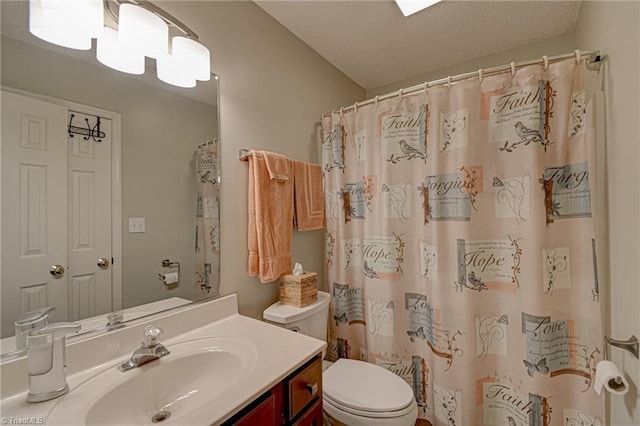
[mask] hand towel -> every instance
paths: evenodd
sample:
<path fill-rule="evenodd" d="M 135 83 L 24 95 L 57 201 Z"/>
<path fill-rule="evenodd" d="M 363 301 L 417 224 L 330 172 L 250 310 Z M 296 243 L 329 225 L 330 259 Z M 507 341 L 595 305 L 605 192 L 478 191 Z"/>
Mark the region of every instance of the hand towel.
<path fill-rule="evenodd" d="M 291 165 L 292 160 L 280 154 L 263 151 L 262 152 L 264 155 L 264 160 L 271 180 L 283 182 L 287 181 L 289 177 Z"/>
<path fill-rule="evenodd" d="M 282 274 L 291 272 L 291 246 L 293 211 L 293 169 L 292 160 L 277 154 L 261 151 L 251 151 L 248 159 L 249 163 L 248 237 L 249 251 L 249 257 L 248 268 L 250 276 L 258 276 L 262 283 L 272 282 L 278 279 Z M 267 164 L 271 164 L 273 175 L 269 170 Z"/>
<path fill-rule="evenodd" d="M 304 231 L 320 229 L 324 229 L 325 224 L 324 217 L 324 197 L 322 177 L 322 170 L 319 165 L 301 161 L 293 161 L 294 177 L 294 223 L 299 231 Z"/>

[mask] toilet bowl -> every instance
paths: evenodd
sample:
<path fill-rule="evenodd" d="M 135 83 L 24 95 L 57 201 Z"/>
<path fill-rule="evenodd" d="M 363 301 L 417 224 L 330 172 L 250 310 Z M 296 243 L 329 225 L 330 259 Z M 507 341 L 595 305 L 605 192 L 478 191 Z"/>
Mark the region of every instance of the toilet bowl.
<path fill-rule="evenodd" d="M 418 414 L 418 408 L 411 388 L 403 379 L 382 367 L 367 362 L 348 359 L 339 359 L 332 363 L 327 361 L 323 361 L 323 406 L 326 422 L 331 425 L 366 426 L 407 426 L 414 425 Z M 263 317 L 267 322 L 320 339 L 325 341 L 327 334 L 327 325 L 330 294 L 318 291 L 318 301 L 303 308 L 299 308 L 277 302 L 264 310 Z"/>

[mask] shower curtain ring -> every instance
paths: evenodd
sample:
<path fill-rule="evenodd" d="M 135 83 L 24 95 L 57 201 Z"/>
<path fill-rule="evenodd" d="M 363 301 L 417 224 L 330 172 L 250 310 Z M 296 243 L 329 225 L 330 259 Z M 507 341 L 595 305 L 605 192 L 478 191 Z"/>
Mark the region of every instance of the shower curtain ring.
<path fill-rule="evenodd" d="M 355 102 L 354 107 L 354 111 L 357 112 L 358 112 L 359 102 Z"/>
<path fill-rule="evenodd" d="M 548 68 L 549 64 L 549 60 L 547 55 L 543 55 L 542 60 L 543 58 L 544 66 L 544 67 L 545 72 Z"/>
<path fill-rule="evenodd" d="M 580 63 L 582 58 L 581 54 L 581 50 L 579 49 L 577 49 L 576 51 L 575 49 L 576 59 L 577 64 L 579 64 Z"/>
<path fill-rule="evenodd" d="M 402 99 L 404 90 L 402 87 L 399 91 L 399 95 L 400 99 Z"/>
<path fill-rule="evenodd" d="M 483 70 L 481 67 L 478 72 L 479 83 L 482 83 L 484 78 L 483 74 Z"/>
<path fill-rule="evenodd" d="M 450 89 L 451 88 L 452 82 L 452 78 L 453 77 L 449 76 L 447 78 L 447 85 Z"/>
<path fill-rule="evenodd" d="M 374 103 L 375 101 L 375 105 L 377 108 L 378 104 L 379 96 L 375 96 Z"/>
<path fill-rule="evenodd" d="M 339 111 L 341 116 L 343 116 L 344 107 L 345 106 L 341 107 Z"/>
<path fill-rule="evenodd" d="M 516 64 L 515 62 L 511 62 L 510 64 L 511 68 L 511 72 L 513 78 L 514 77 L 516 72 Z"/>

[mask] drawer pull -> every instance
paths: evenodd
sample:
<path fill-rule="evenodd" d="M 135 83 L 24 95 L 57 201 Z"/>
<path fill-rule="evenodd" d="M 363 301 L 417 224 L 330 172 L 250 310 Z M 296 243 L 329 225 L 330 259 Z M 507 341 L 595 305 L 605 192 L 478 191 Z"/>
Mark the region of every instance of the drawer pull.
<path fill-rule="evenodd" d="M 317 394 L 318 390 L 318 384 L 316 383 L 312 383 L 314 384 L 307 384 L 305 385 L 305 389 L 309 392 L 311 396 L 315 396 Z"/>

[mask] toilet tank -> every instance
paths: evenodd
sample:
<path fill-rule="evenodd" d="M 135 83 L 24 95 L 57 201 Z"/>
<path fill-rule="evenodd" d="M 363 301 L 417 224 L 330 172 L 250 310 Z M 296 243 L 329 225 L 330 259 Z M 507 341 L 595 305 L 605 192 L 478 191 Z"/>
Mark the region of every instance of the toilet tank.
<path fill-rule="evenodd" d="M 331 297 L 329 293 L 318 291 L 318 300 L 312 304 L 301 308 L 277 302 L 266 309 L 263 313 L 263 318 L 269 323 L 277 325 L 318 339 L 323 341 L 327 341 L 327 326 L 329 307 Z"/>

